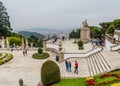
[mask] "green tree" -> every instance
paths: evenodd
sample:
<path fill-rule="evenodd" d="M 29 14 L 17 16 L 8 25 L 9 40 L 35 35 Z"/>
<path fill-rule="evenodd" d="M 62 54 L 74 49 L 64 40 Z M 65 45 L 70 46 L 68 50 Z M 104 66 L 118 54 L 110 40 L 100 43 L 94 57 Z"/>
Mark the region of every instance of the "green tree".
<path fill-rule="evenodd" d="M 15 42 L 15 45 L 19 45 L 19 47 L 22 43 L 22 42 L 21 38 L 17 37 L 10 37 L 8 38 L 10 45 L 12 45 L 13 46 Z"/>
<path fill-rule="evenodd" d="M 91 34 L 92 32 L 91 37 L 94 38 L 101 38 L 101 33 L 102 35 L 101 30 L 101 29 L 96 26 L 92 26 L 90 27 L 91 31 Z"/>
<path fill-rule="evenodd" d="M 72 30 L 70 34 L 69 35 L 70 38 L 80 38 L 80 29 L 75 29 L 77 30 Z"/>
<path fill-rule="evenodd" d="M 101 26 L 101 32 L 103 37 L 104 37 L 106 32 L 108 28 L 113 22 L 103 22 L 98 24 Z"/>
<path fill-rule="evenodd" d="M 12 30 L 11 27 L 8 14 L 6 10 L 6 9 L 1 1 L 0 2 L 0 36 L 9 36 L 10 35 Z"/>
<path fill-rule="evenodd" d="M 120 19 L 117 19 L 113 21 L 113 23 L 115 27 L 116 28 L 120 28 Z"/>
<path fill-rule="evenodd" d="M 113 34 L 114 32 L 114 24 L 111 24 L 108 28 L 106 32 L 108 34 Z"/>
<path fill-rule="evenodd" d="M 28 43 L 30 47 L 31 43 L 33 43 L 33 46 L 36 47 L 42 47 L 43 45 L 43 40 L 42 39 L 37 37 L 33 35 L 32 34 L 30 38 L 28 38 Z"/>

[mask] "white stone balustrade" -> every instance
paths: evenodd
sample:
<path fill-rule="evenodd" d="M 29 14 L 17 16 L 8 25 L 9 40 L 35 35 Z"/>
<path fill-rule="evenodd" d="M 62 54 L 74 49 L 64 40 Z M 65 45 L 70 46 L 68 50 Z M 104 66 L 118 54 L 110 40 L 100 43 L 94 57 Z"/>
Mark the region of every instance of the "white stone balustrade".
<path fill-rule="evenodd" d="M 85 53 L 64 53 L 64 59 L 66 59 L 72 57 L 86 57 L 95 53 L 101 51 L 102 48 L 100 47 L 98 48 L 97 48 L 93 50 L 91 50 Z"/>
<path fill-rule="evenodd" d="M 59 46 L 55 44 L 46 43 L 46 48 L 49 48 L 59 50 Z"/>

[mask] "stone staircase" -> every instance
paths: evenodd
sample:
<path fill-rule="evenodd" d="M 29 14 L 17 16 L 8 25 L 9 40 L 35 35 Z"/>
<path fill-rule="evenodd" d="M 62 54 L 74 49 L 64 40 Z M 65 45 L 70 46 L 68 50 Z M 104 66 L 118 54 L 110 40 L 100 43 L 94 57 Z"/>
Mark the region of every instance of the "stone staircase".
<path fill-rule="evenodd" d="M 120 55 L 120 49 L 119 49 L 117 50 L 116 50 Z"/>
<path fill-rule="evenodd" d="M 95 53 L 91 55 L 86 58 L 87 59 L 87 63 L 89 72 L 90 77 L 91 76 L 102 73 L 110 69 L 111 67 L 108 63 L 104 56 L 103 56 L 101 52 L 96 52 L 98 53 Z"/>

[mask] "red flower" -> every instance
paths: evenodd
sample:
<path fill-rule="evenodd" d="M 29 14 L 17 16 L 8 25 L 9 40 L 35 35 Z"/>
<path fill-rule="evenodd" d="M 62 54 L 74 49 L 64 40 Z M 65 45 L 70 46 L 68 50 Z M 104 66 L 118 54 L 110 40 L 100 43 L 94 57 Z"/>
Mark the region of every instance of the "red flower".
<path fill-rule="evenodd" d="M 103 74 L 99 77 L 102 78 L 103 78 L 111 76 L 111 74 Z"/>
<path fill-rule="evenodd" d="M 95 80 L 93 79 L 88 80 L 86 81 L 88 85 L 95 85 Z"/>

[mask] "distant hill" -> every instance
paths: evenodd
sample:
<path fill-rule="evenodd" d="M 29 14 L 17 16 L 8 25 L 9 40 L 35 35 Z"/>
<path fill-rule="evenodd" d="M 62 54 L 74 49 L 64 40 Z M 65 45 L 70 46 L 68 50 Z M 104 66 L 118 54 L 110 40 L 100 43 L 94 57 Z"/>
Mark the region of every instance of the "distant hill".
<path fill-rule="evenodd" d="M 71 31 L 72 29 L 65 28 L 59 29 L 56 28 L 56 29 L 42 28 L 28 28 L 30 29 L 23 28 L 25 29 L 21 28 L 15 28 L 17 29 L 13 29 L 13 32 L 25 31 L 34 32 L 32 31 L 43 34 L 47 34 L 52 33 L 50 34 L 58 33 Z"/>
<path fill-rule="evenodd" d="M 36 36 L 34 37 L 42 38 L 43 40 L 44 36 L 44 35 L 36 32 L 24 31 L 20 31 L 17 33 L 23 35 L 23 36 L 28 38 L 32 35 Z"/>

